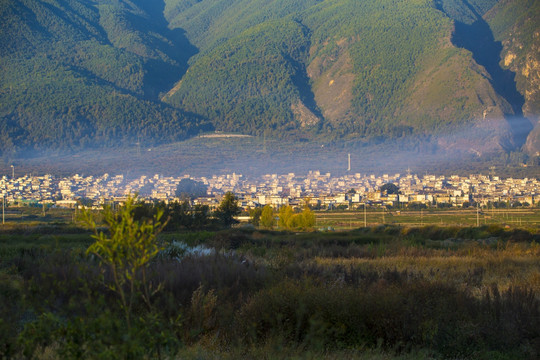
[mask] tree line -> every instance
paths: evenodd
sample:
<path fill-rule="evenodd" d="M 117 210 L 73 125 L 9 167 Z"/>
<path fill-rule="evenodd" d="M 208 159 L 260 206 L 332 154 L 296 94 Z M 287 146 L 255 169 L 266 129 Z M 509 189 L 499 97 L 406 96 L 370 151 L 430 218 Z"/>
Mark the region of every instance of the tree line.
<path fill-rule="evenodd" d="M 306 201 L 306 203 L 301 211 L 293 209 L 290 205 L 280 207 L 278 211 L 275 211 L 273 207 L 268 205 L 250 210 L 251 223 L 256 226 L 259 226 L 266 229 L 274 229 L 276 228 L 284 230 L 307 230 L 311 229 L 315 226 L 316 222 L 315 214 L 314 213 Z"/>
<path fill-rule="evenodd" d="M 133 210 L 133 216 L 136 221 L 146 221 L 153 218 L 162 212 L 162 218 L 167 220 L 163 228 L 164 231 L 192 231 L 210 229 L 228 228 L 240 222 L 235 218 L 243 212 L 238 204 L 238 198 L 231 192 L 227 192 L 218 207 L 212 211 L 208 205 L 193 204 L 187 199 L 182 201 L 149 203 L 140 201 L 135 204 Z M 316 222 L 315 215 L 308 205 L 305 205 L 301 211 L 289 206 L 282 206 L 277 212 L 270 204 L 263 207 L 258 207 L 249 211 L 250 223 L 257 227 L 268 229 L 293 230 L 308 230 L 313 228 Z"/>

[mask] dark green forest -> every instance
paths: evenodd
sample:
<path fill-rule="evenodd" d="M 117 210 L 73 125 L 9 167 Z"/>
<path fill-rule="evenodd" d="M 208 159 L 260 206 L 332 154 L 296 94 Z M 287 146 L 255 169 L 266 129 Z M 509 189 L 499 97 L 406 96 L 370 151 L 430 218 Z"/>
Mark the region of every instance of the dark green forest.
<path fill-rule="evenodd" d="M 455 131 L 463 126 L 482 127 L 478 120 L 517 117 L 523 120 L 503 126 L 496 137 L 513 137 L 501 150 L 525 151 L 534 154 L 536 148 L 533 127 L 539 110 L 535 79 L 537 17 L 540 7 L 531 0 L 498 1 L 494 0 L 386 0 L 380 1 L 330 0 L 274 1 L 254 0 L 148 1 L 71 0 L 1 0 L 0 5 L 0 103 L 0 151 L 8 155 L 27 148 L 77 149 L 138 143 L 157 144 L 183 140 L 200 133 L 215 130 L 296 140 L 390 139 Z"/>
<path fill-rule="evenodd" d="M 170 30 L 142 10 L 130 9 L 124 3 L 73 1 L 58 2 L 32 1 L 2 1 L 0 11 L 4 20 L 1 25 L 0 59 L 2 66 L 0 82 L 1 152 L 28 147 L 61 148 L 78 148 L 127 144 L 137 141 L 154 142 L 169 142 L 185 139 L 205 128 L 205 120 L 157 101 L 157 94 L 172 83 L 170 79 L 180 76 L 185 71 L 187 58 L 196 50 L 186 45 L 180 53 L 177 48 L 183 46 L 181 34 Z"/>

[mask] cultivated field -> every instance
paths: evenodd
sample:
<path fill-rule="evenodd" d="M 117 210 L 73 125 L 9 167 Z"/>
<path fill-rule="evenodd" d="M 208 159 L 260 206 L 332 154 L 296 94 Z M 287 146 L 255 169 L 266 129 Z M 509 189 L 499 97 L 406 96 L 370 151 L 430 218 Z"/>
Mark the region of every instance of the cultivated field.
<path fill-rule="evenodd" d="M 373 226 L 385 224 L 390 225 L 417 226 L 434 225 L 443 226 L 456 226 L 499 225 L 512 227 L 535 227 L 540 226 L 540 208 L 499 209 L 447 209 L 403 210 L 391 210 L 379 208 L 375 209 L 369 208 L 365 211 L 361 208 L 355 211 L 316 212 L 317 228 L 331 227 L 337 230 L 347 230 L 367 226 Z"/>

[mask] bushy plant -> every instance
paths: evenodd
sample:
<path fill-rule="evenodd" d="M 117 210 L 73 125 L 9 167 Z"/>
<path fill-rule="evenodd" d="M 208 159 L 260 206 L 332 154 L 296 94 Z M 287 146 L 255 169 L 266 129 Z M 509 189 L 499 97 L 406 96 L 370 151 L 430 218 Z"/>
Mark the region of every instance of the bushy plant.
<path fill-rule="evenodd" d="M 260 218 L 260 225 L 265 228 L 269 229 L 273 228 L 275 224 L 274 213 L 273 208 L 269 205 L 265 205 L 262 210 L 262 212 Z"/>
<path fill-rule="evenodd" d="M 312 210 L 306 205 L 301 213 L 294 213 L 294 212 L 291 206 L 286 206 L 282 207 L 279 211 L 278 226 L 282 229 L 290 229 L 294 230 L 303 229 L 309 229 L 314 227 L 316 221 L 315 216 Z"/>
<path fill-rule="evenodd" d="M 53 357 L 66 358 L 96 358 L 119 359 L 157 357 L 174 354 L 180 345 L 177 334 L 181 323 L 178 319 L 164 319 L 158 312 L 146 313 L 133 319 L 131 326 L 126 330 L 125 319 L 107 307 L 103 300 L 98 298 L 93 306 L 88 307 L 89 312 L 83 316 L 78 316 L 65 319 L 51 312 L 41 314 L 36 320 L 26 325 L 18 338 L 20 347 L 25 358 L 33 358 L 48 350 Z"/>
<path fill-rule="evenodd" d="M 23 311 L 22 302 L 22 296 L 21 285 L 17 277 L 12 277 L 5 274 L 0 274 L 0 354 L 0 358 L 10 358 L 14 356 L 17 348 L 16 343 L 17 329 L 20 325 L 18 323 L 19 317 Z"/>
<path fill-rule="evenodd" d="M 134 220 L 135 197 L 128 197 L 124 205 L 116 212 L 107 206 L 103 213 L 103 218 L 108 228 L 108 233 L 99 230 L 94 217 L 90 211 L 84 211 L 81 218 L 86 225 L 94 231 L 93 238 L 97 241 L 88 248 L 87 253 L 97 256 L 104 267 L 112 273 L 112 282 L 106 286 L 118 294 L 120 304 L 124 312 L 129 329 L 131 323 L 132 311 L 136 298 L 140 296 L 151 310 L 151 297 L 160 287 L 153 287 L 148 280 L 146 270 L 150 262 L 163 248 L 156 241 L 157 235 L 165 225 L 161 223 L 162 211 L 158 211 L 152 219 L 138 221 Z"/>
<path fill-rule="evenodd" d="M 281 339 L 285 344 L 294 343 L 329 348 L 367 345 L 371 347 L 382 345 L 386 348 L 407 352 L 420 347 L 427 347 L 446 357 L 472 358 L 477 352 L 494 351 L 509 352 L 532 359 L 538 352 L 538 302 L 530 292 L 517 289 L 510 290 L 501 295 L 496 292 L 479 300 L 469 294 L 450 285 L 416 280 L 411 282 L 400 278 L 398 283 L 380 279 L 365 288 L 323 285 L 307 281 L 298 282 L 287 280 L 259 292 L 239 312 L 237 325 L 240 333 L 246 334 L 245 341 L 259 344 L 269 338 Z"/>

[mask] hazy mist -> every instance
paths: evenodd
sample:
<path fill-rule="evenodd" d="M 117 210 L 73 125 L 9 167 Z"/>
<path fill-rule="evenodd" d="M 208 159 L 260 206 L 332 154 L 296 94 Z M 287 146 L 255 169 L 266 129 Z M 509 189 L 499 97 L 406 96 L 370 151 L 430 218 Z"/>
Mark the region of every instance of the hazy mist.
<path fill-rule="evenodd" d="M 348 163 L 348 154 L 351 154 L 351 173 L 375 174 L 404 172 L 408 170 L 418 173 L 437 173 L 453 171 L 462 173 L 488 171 L 491 166 L 502 168 L 509 166 L 500 159 L 508 158 L 508 152 L 519 151 L 532 127 L 527 119 L 484 119 L 468 126 L 450 130 L 438 135 L 418 135 L 386 140 L 352 140 L 299 142 L 251 137 L 235 138 L 208 138 L 196 137 L 186 141 L 152 147 L 135 144 L 131 147 L 94 149 L 76 152 L 48 151 L 29 151 L 24 158 L 5 159 L 0 167 L 1 174 L 11 175 L 11 165 L 15 166 L 16 176 L 27 174 L 41 174 L 68 175 L 78 173 L 83 175 L 122 174 L 128 177 L 142 175 L 160 174 L 166 176 L 190 175 L 194 177 L 236 172 L 248 176 L 257 176 L 270 173 L 290 173 L 304 174 L 313 169 L 338 175 L 347 173 Z"/>

